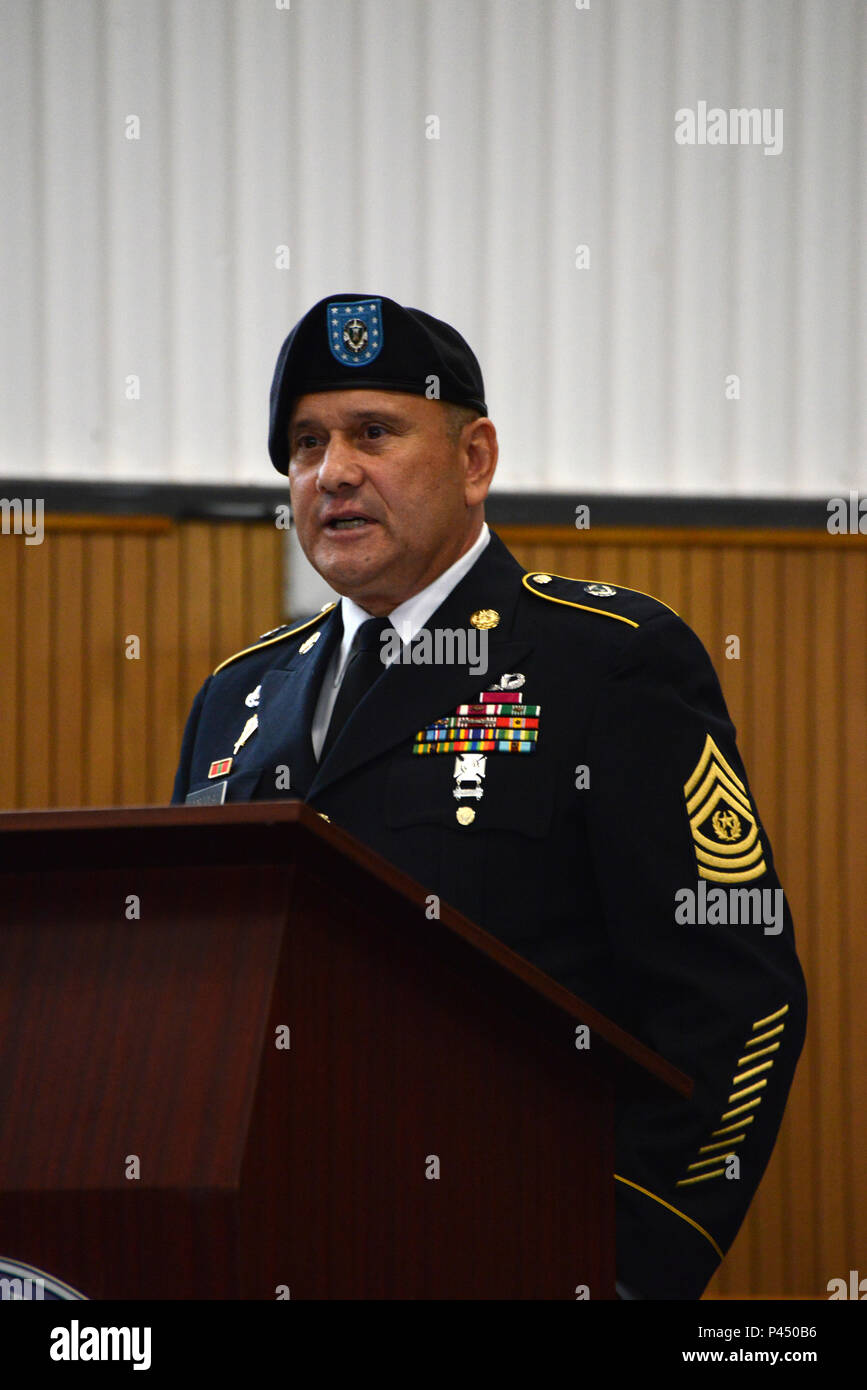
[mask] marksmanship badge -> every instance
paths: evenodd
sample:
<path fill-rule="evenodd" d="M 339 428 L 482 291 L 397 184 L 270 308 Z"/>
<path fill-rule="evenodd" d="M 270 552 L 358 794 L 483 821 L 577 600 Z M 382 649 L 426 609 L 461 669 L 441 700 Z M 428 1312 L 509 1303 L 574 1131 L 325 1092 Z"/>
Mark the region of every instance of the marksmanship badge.
<path fill-rule="evenodd" d="M 331 302 L 327 305 L 328 340 L 331 351 L 336 360 L 346 366 L 361 366 L 372 362 L 380 353 L 383 343 L 381 299 L 376 298 L 355 303 Z"/>
<path fill-rule="evenodd" d="M 486 770 L 486 759 L 485 755 L 469 754 L 462 754 L 455 759 L 454 777 L 455 781 L 454 794 L 455 798 L 471 797 L 480 800 L 483 794 L 483 780 Z"/>

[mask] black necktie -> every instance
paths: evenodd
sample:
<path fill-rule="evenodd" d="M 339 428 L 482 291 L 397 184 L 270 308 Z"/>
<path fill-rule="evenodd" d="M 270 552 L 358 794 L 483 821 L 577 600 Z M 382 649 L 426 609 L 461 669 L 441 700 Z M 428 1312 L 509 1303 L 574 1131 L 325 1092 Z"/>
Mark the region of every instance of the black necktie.
<path fill-rule="evenodd" d="M 368 619 L 360 625 L 352 642 L 349 658 L 335 703 L 320 755 L 320 762 L 325 758 L 350 715 L 373 683 L 385 669 L 381 656 L 383 648 L 382 634 L 392 628 L 388 617 Z"/>

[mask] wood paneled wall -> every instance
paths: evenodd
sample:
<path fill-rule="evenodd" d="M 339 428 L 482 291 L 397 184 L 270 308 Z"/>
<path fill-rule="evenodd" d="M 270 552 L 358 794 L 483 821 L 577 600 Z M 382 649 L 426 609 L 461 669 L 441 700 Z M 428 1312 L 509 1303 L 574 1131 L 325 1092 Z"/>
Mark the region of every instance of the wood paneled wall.
<path fill-rule="evenodd" d="M 808 1035 L 778 1145 L 748 1219 L 707 1296 L 827 1296 L 827 1281 L 857 1269 L 867 1278 L 867 1093 L 867 954 L 863 900 L 867 835 L 867 548 L 864 537 L 790 532 L 575 530 L 498 527 L 499 534 L 527 567 L 628 585 L 662 597 L 698 631 L 719 671 L 754 790 L 789 898 L 810 994 Z M 23 537 L 0 535 L 0 808 L 135 804 L 168 801 L 185 716 L 197 687 L 219 661 L 281 621 L 282 538 L 272 525 L 48 517 L 42 546 L 25 546 Z M 125 658 L 126 638 L 140 637 L 140 659 Z M 739 637 L 740 658 L 726 659 L 726 641 Z"/>
<path fill-rule="evenodd" d="M 282 534 L 272 524 L 173 522 L 165 518 L 46 517 L 44 543 L 26 547 L 23 536 L 0 535 L 0 743 L 0 805 L 3 809 L 165 803 L 170 797 L 184 720 L 196 690 L 218 662 L 282 621 Z M 127 658 L 129 637 L 139 637 L 140 657 Z"/>

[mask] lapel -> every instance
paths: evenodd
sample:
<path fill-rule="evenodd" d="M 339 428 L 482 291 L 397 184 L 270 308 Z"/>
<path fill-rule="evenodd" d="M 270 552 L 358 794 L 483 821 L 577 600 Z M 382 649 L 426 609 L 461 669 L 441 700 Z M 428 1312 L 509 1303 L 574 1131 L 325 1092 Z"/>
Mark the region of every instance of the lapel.
<path fill-rule="evenodd" d="M 304 633 L 296 650 L 283 667 L 272 668 L 262 677 L 255 754 L 257 765 L 271 776 L 278 763 L 289 765 L 291 789 L 304 798 L 318 771 L 311 740 L 311 729 L 320 687 L 330 658 L 342 635 L 339 604 L 325 618 L 316 630 L 323 635 L 307 653 L 300 650 L 310 633 Z"/>
<path fill-rule="evenodd" d="M 373 685 L 347 721 L 308 788 L 311 798 L 339 779 L 401 742 L 410 747 L 414 734 L 429 721 L 449 714 L 458 703 L 472 702 L 504 673 L 516 670 L 533 648 L 532 642 L 514 640 L 511 629 L 521 588 L 522 569 L 494 532 L 489 543 L 476 564 L 426 622 L 427 629 L 469 629 L 471 613 L 481 608 L 495 609 L 501 617 L 496 628 L 488 630 L 487 670 L 475 675 L 466 665 L 413 665 L 394 662 Z"/>

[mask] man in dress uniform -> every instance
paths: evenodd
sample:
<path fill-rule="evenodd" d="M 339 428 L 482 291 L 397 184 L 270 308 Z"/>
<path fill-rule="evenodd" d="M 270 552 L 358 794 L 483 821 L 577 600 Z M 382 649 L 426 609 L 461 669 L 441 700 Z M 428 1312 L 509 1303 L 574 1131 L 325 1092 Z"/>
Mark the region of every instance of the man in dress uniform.
<path fill-rule="evenodd" d="M 657 1097 L 622 1104 L 616 1121 L 617 1293 L 626 1298 L 698 1299 L 738 1230 L 772 1151 L 805 1032 L 806 996 L 790 918 L 715 672 L 698 638 L 666 604 L 616 583 L 525 571 L 484 521 L 484 503 L 498 458 L 477 358 L 453 327 L 381 296 L 336 295 L 315 305 L 293 329 L 279 353 L 271 394 L 269 450 L 275 468 L 288 476 L 294 523 L 306 556 L 341 599 L 309 620 L 277 629 L 222 663 L 199 690 L 186 726 L 172 801 L 279 799 L 298 795 L 694 1078 L 693 1099 Z"/>

